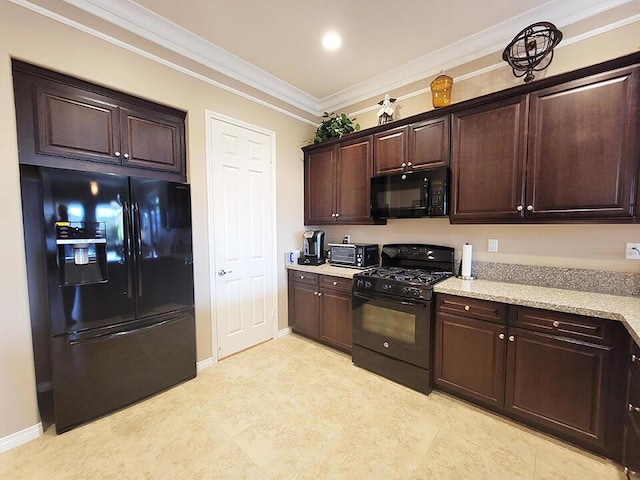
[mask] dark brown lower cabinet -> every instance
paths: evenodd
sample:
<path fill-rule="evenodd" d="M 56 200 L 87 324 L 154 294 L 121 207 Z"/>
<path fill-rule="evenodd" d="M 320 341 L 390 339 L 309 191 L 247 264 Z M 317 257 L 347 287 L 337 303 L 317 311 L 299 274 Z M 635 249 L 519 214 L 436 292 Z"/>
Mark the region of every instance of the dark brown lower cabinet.
<path fill-rule="evenodd" d="M 634 343 L 632 343 L 632 350 L 627 363 L 629 367 L 627 387 L 627 394 L 625 398 L 625 420 L 624 435 L 623 458 L 623 465 L 629 478 L 640 478 L 640 346 Z"/>
<path fill-rule="evenodd" d="M 507 326 L 495 323 L 438 312 L 436 319 L 436 358 L 434 364 L 434 383 L 442 389 L 460 395 L 480 404 L 495 408 L 504 406 L 504 372 L 506 343 L 505 338 Z"/>
<path fill-rule="evenodd" d="M 294 332 L 308 337 L 343 351 L 350 353 L 352 342 L 352 323 L 351 319 L 352 311 L 351 279 L 290 270 L 288 287 L 289 297 L 289 324 Z"/>
<path fill-rule="evenodd" d="M 505 398 L 505 409 L 510 415 L 536 425 L 554 433 L 570 437 L 577 442 L 592 444 L 596 449 L 605 449 L 608 401 L 607 397 L 609 380 L 608 376 L 611 357 L 611 347 L 576 341 L 568 337 L 557 336 L 510 327 L 508 339 Z"/>
<path fill-rule="evenodd" d="M 622 419 L 618 412 L 622 407 L 623 380 L 620 373 L 624 369 L 621 360 L 623 326 L 608 320 L 502 304 L 481 300 L 438 294 L 436 302 L 434 380 L 436 387 L 598 453 L 620 460 L 622 444 Z M 637 414 L 640 425 L 640 408 Z"/>

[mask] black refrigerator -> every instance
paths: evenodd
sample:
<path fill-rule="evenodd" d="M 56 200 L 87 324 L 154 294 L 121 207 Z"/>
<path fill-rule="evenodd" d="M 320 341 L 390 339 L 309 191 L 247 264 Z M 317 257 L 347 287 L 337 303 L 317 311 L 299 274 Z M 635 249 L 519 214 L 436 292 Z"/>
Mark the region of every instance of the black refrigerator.
<path fill-rule="evenodd" d="M 24 228 L 32 328 L 41 417 L 47 397 L 52 403 L 56 432 L 61 433 L 196 376 L 196 367 L 191 218 L 189 185 L 158 180 L 21 165 Z M 49 389 L 50 396 L 41 395 Z"/>

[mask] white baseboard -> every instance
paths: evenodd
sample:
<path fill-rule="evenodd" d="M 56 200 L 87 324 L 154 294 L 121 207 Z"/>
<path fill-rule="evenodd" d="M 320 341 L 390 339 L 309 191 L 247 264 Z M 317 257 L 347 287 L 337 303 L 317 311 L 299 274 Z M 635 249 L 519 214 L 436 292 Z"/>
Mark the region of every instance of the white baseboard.
<path fill-rule="evenodd" d="M 290 327 L 286 327 L 286 328 L 279 330 L 278 333 L 277 338 L 281 338 L 287 335 L 291 334 L 291 329 Z"/>
<path fill-rule="evenodd" d="M 213 366 L 214 362 L 212 357 L 207 358 L 207 359 L 197 362 L 196 366 L 197 370 L 197 372 L 199 372 L 207 368 L 209 368 Z"/>
<path fill-rule="evenodd" d="M 38 424 L 2 438 L 0 438 L 0 453 L 12 449 L 37 438 L 43 434 L 43 430 L 42 423 L 38 423 Z"/>

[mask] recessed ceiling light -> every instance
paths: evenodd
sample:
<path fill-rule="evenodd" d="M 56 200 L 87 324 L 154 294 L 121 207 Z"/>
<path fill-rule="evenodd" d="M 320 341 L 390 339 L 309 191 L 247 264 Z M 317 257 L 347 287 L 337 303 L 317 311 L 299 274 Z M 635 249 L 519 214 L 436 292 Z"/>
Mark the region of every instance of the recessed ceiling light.
<path fill-rule="evenodd" d="M 333 51 L 339 49 L 342 43 L 341 37 L 337 33 L 333 32 L 327 32 L 323 37 L 322 42 L 323 46 L 328 50 Z"/>

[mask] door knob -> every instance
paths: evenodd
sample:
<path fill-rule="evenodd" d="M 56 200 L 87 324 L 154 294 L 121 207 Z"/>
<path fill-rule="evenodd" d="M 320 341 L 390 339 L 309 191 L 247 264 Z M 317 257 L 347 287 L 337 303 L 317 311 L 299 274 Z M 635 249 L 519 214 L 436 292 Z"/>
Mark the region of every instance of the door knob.
<path fill-rule="evenodd" d="M 501 332 L 498 336 L 500 340 L 503 340 L 505 337 L 506 336 L 502 333 Z"/>
<path fill-rule="evenodd" d="M 218 275 L 221 276 L 222 276 L 232 273 L 232 271 L 226 271 L 223 269 L 222 269 L 218 271 Z"/>

